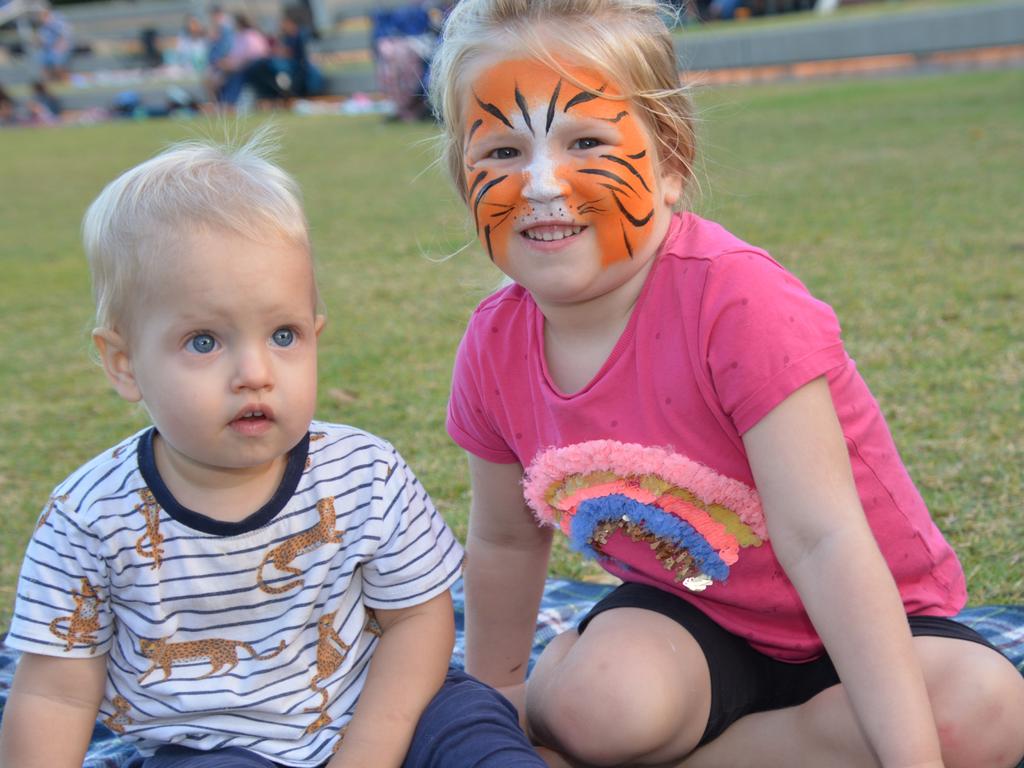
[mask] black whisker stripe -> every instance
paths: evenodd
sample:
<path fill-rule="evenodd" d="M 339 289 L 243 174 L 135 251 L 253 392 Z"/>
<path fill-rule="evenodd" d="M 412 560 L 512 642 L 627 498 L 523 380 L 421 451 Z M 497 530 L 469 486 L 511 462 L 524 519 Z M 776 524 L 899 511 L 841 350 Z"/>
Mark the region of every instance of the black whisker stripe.
<path fill-rule="evenodd" d="M 600 186 L 613 192 L 619 194 L 625 193 L 625 191 L 619 188 L 609 184 L 602 183 Z"/>
<path fill-rule="evenodd" d="M 480 98 L 475 96 L 478 105 L 487 112 L 497 118 L 509 128 L 513 128 L 512 124 L 499 108 L 492 104 L 483 102 Z"/>
<path fill-rule="evenodd" d="M 494 257 L 492 245 L 490 235 L 491 231 L 491 227 L 489 224 L 485 226 L 485 237 L 486 245 L 489 257 L 492 262 L 494 262 Z"/>
<path fill-rule="evenodd" d="M 510 206 L 502 206 L 502 210 L 495 211 L 488 215 L 492 218 L 496 218 L 502 216 L 506 216 L 514 210 L 515 206 L 508 205 Z M 497 204 L 490 204 L 493 205 L 499 205 Z"/>
<path fill-rule="evenodd" d="M 635 227 L 639 228 L 645 226 L 651 219 L 653 217 L 654 209 L 652 208 L 647 215 L 640 219 L 638 219 L 631 214 L 623 205 L 617 194 L 612 189 L 612 196 L 621 212 Z"/>
<path fill-rule="evenodd" d="M 531 134 L 534 135 L 531 121 L 528 110 L 528 106 L 517 85 L 515 85 L 514 96 L 516 102 L 525 121 L 527 127 Z"/>
<path fill-rule="evenodd" d="M 628 253 L 631 260 L 634 255 L 633 250 L 623 225 L 622 225 L 620 221 L 620 228 L 622 232 L 624 243 Z"/>
<path fill-rule="evenodd" d="M 487 175 L 489 171 L 483 170 L 477 175 L 472 184 L 468 192 L 467 197 L 472 197 L 474 191 L 478 185 Z"/>
<path fill-rule="evenodd" d="M 508 175 L 503 175 L 488 182 L 480 189 L 474 201 L 474 220 L 479 221 L 478 209 L 480 205 L 482 197 L 493 187 L 508 178 Z"/>
<path fill-rule="evenodd" d="M 481 127 L 483 123 L 483 119 L 477 119 L 472 125 L 467 137 L 466 142 L 466 147 L 471 142 L 476 131 Z"/>
<path fill-rule="evenodd" d="M 557 104 L 557 100 L 560 93 L 560 89 L 562 84 L 562 79 L 560 78 L 554 89 L 548 106 L 546 122 L 546 133 L 549 133 L 553 120 Z"/>
<path fill-rule="evenodd" d="M 596 93 L 593 92 L 583 91 L 578 94 L 568 101 L 563 109 L 564 113 L 569 111 L 572 108 L 578 105 L 598 98 L 604 91 L 607 86 L 607 82 L 598 88 Z"/>
<path fill-rule="evenodd" d="M 628 158 L 635 160 L 641 159 L 646 156 L 647 152 L 648 151 L 644 150 L 636 154 L 627 155 Z"/>
<path fill-rule="evenodd" d="M 625 187 L 635 194 L 635 191 L 631 185 L 623 178 L 609 171 L 602 169 L 595 169 L 585 168 L 578 171 L 580 173 L 592 175 L 596 175 L 608 178 Z"/>
<path fill-rule="evenodd" d="M 645 190 L 649 192 L 651 191 L 641 174 L 636 169 L 632 164 L 616 156 L 606 154 L 599 157 L 618 164 L 624 167 L 638 179 L 639 179 Z"/>
<path fill-rule="evenodd" d="M 493 223 L 493 227 L 496 228 L 502 225 L 513 213 L 513 209 L 511 209 L 502 214 L 493 214 L 492 217 L 496 217 L 500 215 L 502 217 Z M 492 225 L 486 225 L 489 227 Z"/>
<path fill-rule="evenodd" d="M 614 118 L 600 118 L 608 122 L 615 123 L 621 121 L 624 117 L 628 116 L 628 111 L 622 111 L 617 114 Z"/>

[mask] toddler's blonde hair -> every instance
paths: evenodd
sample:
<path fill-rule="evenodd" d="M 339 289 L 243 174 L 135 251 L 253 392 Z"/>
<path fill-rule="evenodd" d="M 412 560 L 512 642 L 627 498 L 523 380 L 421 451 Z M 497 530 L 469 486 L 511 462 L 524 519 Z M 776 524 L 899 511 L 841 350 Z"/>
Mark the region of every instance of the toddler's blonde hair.
<path fill-rule="evenodd" d="M 310 252 L 309 232 L 298 185 L 292 177 L 269 159 L 276 146 L 270 129 L 262 129 L 244 143 L 194 141 L 179 143 L 129 170 L 107 185 L 88 209 L 82 222 L 82 237 L 91 272 L 96 326 L 126 334 L 135 298 L 145 295 L 146 279 L 161 272 L 149 268 L 174 257 L 175 249 L 193 233 L 209 230 L 234 234 L 256 241 L 276 237 Z"/>
<path fill-rule="evenodd" d="M 464 112 L 470 77 L 476 74 L 476 64 L 495 53 L 512 59 L 519 54 L 545 62 L 572 80 L 564 71 L 565 62 L 608 73 L 640 111 L 658 146 L 660 161 L 665 169 L 681 174 L 686 185 L 692 180 L 696 146 L 693 106 L 685 88 L 681 87 L 673 41 L 663 18 L 674 11 L 654 0 L 459 0 L 444 26 L 443 38 L 431 64 L 431 101 L 444 130 L 442 158 L 459 192 L 465 200 L 467 189 L 462 153 L 466 130 Z"/>

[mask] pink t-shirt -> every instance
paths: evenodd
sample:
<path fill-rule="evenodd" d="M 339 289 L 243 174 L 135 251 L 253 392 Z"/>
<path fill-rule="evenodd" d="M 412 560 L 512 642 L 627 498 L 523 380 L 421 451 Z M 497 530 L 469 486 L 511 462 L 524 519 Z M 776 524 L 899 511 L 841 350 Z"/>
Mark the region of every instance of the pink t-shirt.
<path fill-rule="evenodd" d="M 936 526 L 902 463 L 878 405 L 843 348 L 836 314 L 766 253 L 741 241 L 716 224 L 687 213 L 676 215 L 624 333 L 593 380 L 577 393 L 563 394 L 550 378 L 544 355 L 543 316 L 529 294 L 518 285 L 508 286 L 484 300 L 473 314 L 457 355 L 446 427 L 461 447 L 488 461 L 523 465 L 526 497 L 540 521 L 562 528 L 576 548 L 598 557 L 603 568 L 625 580 L 647 583 L 676 593 L 760 651 L 785 661 L 804 661 L 820 655 L 823 648 L 795 590 L 773 553 L 741 436 L 798 387 L 826 375 L 849 451 L 854 477 L 867 518 L 897 582 L 908 614 L 953 615 L 966 603 L 962 566 Z"/>

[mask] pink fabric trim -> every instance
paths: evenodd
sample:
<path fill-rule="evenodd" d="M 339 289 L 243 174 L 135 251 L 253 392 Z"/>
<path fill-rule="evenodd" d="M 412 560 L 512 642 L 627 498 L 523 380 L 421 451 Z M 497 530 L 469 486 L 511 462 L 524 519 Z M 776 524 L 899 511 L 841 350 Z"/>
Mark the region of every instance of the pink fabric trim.
<path fill-rule="evenodd" d="M 768 539 L 762 508 L 757 493 L 741 482 L 721 475 L 707 467 L 663 448 L 609 440 L 594 440 L 560 448 L 549 449 L 539 454 L 529 468 L 524 481 L 524 496 L 540 521 L 555 521 L 559 516 L 555 508 L 549 504 L 549 494 L 570 476 L 608 470 L 621 478 L 634 478 L 649 474 L 655 475 L 670 484 L 687 490 L 705 504 L 716 504 L 732 510 L 761 539 Z"/>

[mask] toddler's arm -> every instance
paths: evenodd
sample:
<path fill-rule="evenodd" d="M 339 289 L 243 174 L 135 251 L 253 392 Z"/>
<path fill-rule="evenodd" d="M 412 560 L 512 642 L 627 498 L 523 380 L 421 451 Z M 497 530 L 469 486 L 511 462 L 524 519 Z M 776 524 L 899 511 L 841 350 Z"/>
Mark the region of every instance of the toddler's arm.
<path fill-rule="evenodd" d="M 852 476 L 847 450 L 825 378 L 818 378 L 792 394 L 743 436 L 775 552 L 801 597 L 809 615 L 835 665 L 859 721 L 883 766 L 941 766 L 940 746 L 923 676 L 913 647 L 902 600 L 865 517 Z"/>
<path fill-rule="evenodd" d="M 79 768 L 83 763 L 105 688 L 107 659 L 106 654 L 88 658 L 64 658 L 25 653 L 20 657 L 4 712 L 0 734 L 0 768 Z"/>
<path fill-rule="evenodd" d="M 519 464 L 497 464 L 469 455 L 472 492 L 472 504 L 467 537 L 464 575 L 466 599 L 466 668 L 469 673 L 494 686 L 504 688 L 522 683 L 525 677 L 536 626 L 538 608 L 543 591 L 552 538 L 552 528 L 540 527 L 525 503 L 521 484 L 523 471 Z"/>
<path fill-rule="evenodd" d="M 454 643 L 454 620 L 450 591 L 446 591 L 422 604 L 398 610 L 374 610 L 383 633 L 372 657 L 366 682 L 344 736 L 341 750 L 328 764 L 328 768 L 398 768 L 404 760 L 420 717 L 426 707 L 443 683 Z"/>

